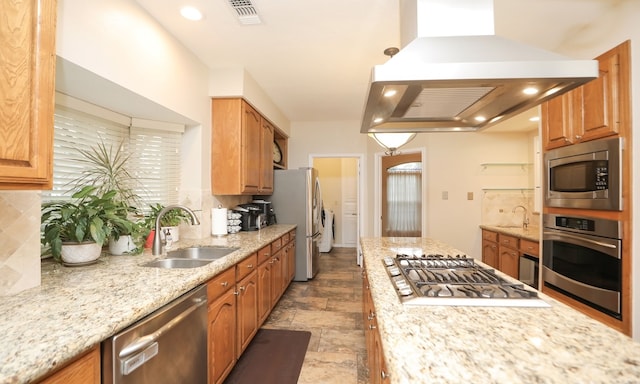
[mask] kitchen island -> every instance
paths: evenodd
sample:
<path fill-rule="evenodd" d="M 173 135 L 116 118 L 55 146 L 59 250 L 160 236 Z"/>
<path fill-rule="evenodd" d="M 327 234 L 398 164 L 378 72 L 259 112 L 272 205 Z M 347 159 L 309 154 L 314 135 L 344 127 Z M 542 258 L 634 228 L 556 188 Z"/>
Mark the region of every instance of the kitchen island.
<path fill-rule="evenodd" d="M 409 307 L 401 303 L 383 265 L 382 258 L 400 253 L 457 255 L 464 253 L 442 242 L 424 238 L 361 238 L 361 244 L 370 293 L 376 309 L 377 325 L 390 383 L 563 383 L 640 383 L 640 343 L 604 325 L 541 293 L 540 295 L 551 307 L 545 308 L 435 306 Z M 498 271 L 499 275 L 509 280 L 514 280 Z"/>
<path fill-rule="evenodd" d="M 0 383 L 29 383 L 60 367 L 70 360 L 150 313 L 210 279 L 295 228 L 295 225 L 274 225 L 252 232 L 242 232 L 222 237 L 212 237 L 195 240 L 181 239 L 173 248 L 192 246 L 212 246 L 235 247 L 239 249 L 203 267 L 187 269 L 165 269 L 140 266 L 161 256 L 153 256 L 148 249 L 141 255 L 131 256 L 109 256 L 100 258 L 97 264 L 81 267 L 66 267 L 52 261 L 42 261 L 42 285 L 13 296 L 3 297 L 0 304 Z"/>

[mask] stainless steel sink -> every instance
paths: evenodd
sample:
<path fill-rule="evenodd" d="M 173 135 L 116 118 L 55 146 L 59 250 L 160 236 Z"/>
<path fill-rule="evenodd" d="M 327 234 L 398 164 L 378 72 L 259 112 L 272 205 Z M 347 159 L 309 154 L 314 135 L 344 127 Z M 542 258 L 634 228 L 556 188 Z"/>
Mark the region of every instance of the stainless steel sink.
<path fill-rule="evenodd" d="M 167 258 L 163 259 L 159 259 L 148 262 L 141 265 L 147 267 L 166 268 L 170 269 L 179 268 L 195 268 L 204 266 L 212 262 L 213 259 L 208 260 L 204 259 L 198 259 L 176 258 Z"/>
<path fill-rule="evenodd" d="M 230 247 L 208 246 L 203 246 L 201 247 L 191 247 L 179 249 L 167 252 L 167 258 L 183 259 L 206 260 L 211 261 L 225 256 L 239 249 L 238 247 Z"/>

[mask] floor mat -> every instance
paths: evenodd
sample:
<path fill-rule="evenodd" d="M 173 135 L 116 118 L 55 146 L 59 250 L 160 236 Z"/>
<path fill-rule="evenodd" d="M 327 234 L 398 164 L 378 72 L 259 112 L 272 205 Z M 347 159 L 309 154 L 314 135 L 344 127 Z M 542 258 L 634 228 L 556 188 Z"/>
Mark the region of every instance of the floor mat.
<path fill-rule="evenodd" d="M 255 336 L 225 381 L 224 384 L 296 384 L 300 373 L 311 334 L 307 331 L 297 331 L 273 329 L 260 329 Z"/>

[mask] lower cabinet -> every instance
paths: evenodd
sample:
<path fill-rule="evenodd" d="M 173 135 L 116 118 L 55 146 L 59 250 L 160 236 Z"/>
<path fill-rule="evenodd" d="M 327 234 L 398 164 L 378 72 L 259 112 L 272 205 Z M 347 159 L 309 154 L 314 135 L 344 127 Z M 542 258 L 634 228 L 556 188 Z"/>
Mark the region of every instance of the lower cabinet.
<path fill-rule="evenodd" d="M 222 383 L 232 369 L 236 361 L 236 306 L 235 283 L 235 268 L 231 268 L 215 277 L 207 284 L 208 298 L 208 384 Z"/>
<path fill-rule="evenodd" d="M 236 284 L 237 306 L 237 344 L 236 357 L 239 358 L 246 348 L 257 331 L 258 327 L 258 295 L 257 272 L 257 254 L 254 254 L 236 265 Z"/>
<path fill-rule="evenodd" d="M 517 237 L 510 236 L 499 233 L 498 236 L 499 243 L 498 252 L 498 266 L 499 270 L 512 277 L 519 279 L 519 251 L 518 249 L 519 245 Z"/>
<path fill-rule="evenodd" d="M 389 377 L 387 373 L 383 350 L 380 339 L 380 335 L 377 326 L 377 321 L 375 308 L 369 287 L 368 279 L 366 273 L 366 269 L 363 268 L 363 316 L 365 328 L 365 334 L 369 374 L 369 383 L 376 384 L 385 384 L 389 383 Z"/>
<path fill-rule="evenodd" d="M 499 269 L 498 252 L 497 233 L 485 230 L 482 230 L 482 261 L 486 264 L 494 268 Z"/>
<path fill-rule="evenodd" d="M 100 373 L 100 354 L 98 346 L 94 346 L 91 350 L 80 356 L 66 366 L 39 382 L 41 384 L 97 384 L 101 382 Z"/>
<path fill-rule="evenodd" d="M 291 237 L 288 233 L 271 243 L 210 280 L 207 284 L 208 303 L 208 384 L 222 384 L 246 348 L 269 315 L 291 280 L 295 271 L 295 263 L 292 275 L 289 269 L 292 263 L 283 255 L 291 254 Z"/>

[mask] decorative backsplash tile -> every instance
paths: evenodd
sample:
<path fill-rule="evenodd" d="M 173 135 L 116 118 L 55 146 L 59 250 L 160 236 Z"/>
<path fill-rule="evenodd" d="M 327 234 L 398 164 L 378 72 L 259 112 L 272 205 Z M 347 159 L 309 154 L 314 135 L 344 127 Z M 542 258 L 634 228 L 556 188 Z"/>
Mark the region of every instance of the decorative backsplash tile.
<path fill-rule="evenodd" d="M 10 295 L 40 285 L 40 214 L 41 198 L 39 192 L 27 191 L 2 191 L 0 195 L 0 241 L 0 295 Z"/>

